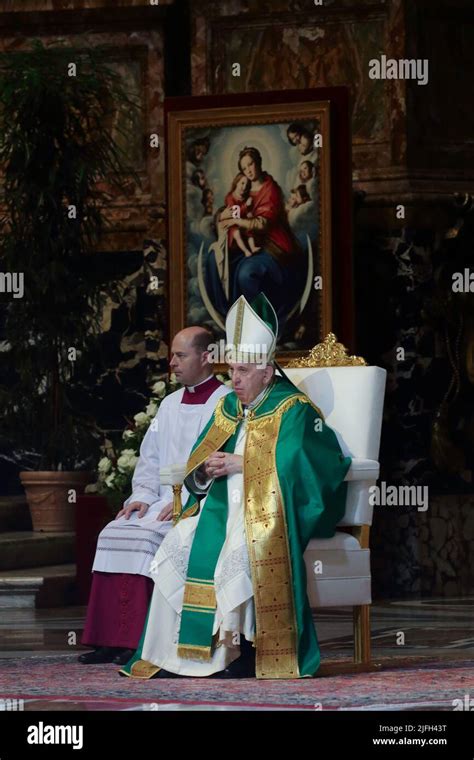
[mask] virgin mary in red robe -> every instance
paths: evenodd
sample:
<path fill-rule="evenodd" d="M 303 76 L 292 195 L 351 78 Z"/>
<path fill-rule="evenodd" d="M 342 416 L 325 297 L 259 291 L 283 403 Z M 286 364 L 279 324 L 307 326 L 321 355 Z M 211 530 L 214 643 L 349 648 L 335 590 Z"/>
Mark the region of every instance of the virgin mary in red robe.
<path fill-rule="evenodd" d="M 296 303 L 301 289 L 302 251 L 288 224 L 282 190 L 273 177 L 262 169 L 262 161 L 260 153 L 256 148 L 246 147 L 239 154 L 238 168 L 251 182 L 250 196 L 252 204 L 246 218 L 234 219 L 231 207 L 222 211 L 219 219 L 229 230 L 237 225 L 243 236 L 253 236 L 260 250 L 247 258 L 232 240 L 229 246 L 231 290 L 230 295 L 231 304 L 242 294 L 250 302 L 262 291 L 271 302 L 282 322 Z M 213 261 L 211 256 L 208 261 L 208 282 L 215 306 L 225 315 L 228 306 L 216 281 L 217 272 L 213 272 Z"/>

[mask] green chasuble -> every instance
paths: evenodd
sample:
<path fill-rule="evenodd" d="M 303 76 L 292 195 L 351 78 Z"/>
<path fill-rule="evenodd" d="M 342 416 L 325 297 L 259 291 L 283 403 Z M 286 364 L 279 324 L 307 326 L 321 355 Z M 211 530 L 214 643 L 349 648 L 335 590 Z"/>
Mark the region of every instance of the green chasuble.
<path fill-rule="evenodd" d="M 243 504 L 247 544 L 253 583 L 256 624 L 256 675 L 260 678 L 294 678 L 314 675 L 320 663 L 319 649 L 306 591 L 307 578 L 303 555 L 310 538 L 331 538 L 345 511 L 347 484 L 343 481 L 352 460 L 343 455 L 334 432 L 324 422 L 318 408 L 288 380 L 276 376 L 257 406 L 248 411 L 243 474 Z M 212 481 L 195 533 L 188 568 L 177 655 L 185 658 L 210 659 L 213 649 L 212 631 L 215 608 L 214 572 L 225 537 L 228 507 L 226 477 Z M 188 462 L 186 485 L 191 491 L 192 479 L 188 476 L 216 450 L 233 452 L 243 413 L 241 403 L 234 392 L 219 400 L 215 412 L 193 448 Z M 179 517 L 185 519 L 198 513 L 200 495 L 191 494 Z M 123 672 L 129 676 L 130 669 L 141 657 L 141 645 Z"/>

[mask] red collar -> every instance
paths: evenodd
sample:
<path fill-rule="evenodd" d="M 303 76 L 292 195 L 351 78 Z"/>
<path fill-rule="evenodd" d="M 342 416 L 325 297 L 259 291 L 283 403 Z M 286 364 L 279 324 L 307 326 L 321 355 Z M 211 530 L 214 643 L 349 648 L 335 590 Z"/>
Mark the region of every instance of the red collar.
<path fill-rule="evenodd" d="M 193 391 L 186 387 L 185 388 L 181 403 L 184 404 L 205 404 L 209 398 L 221 384 L 214 375 L 207 380 L 193 387 Z"/>

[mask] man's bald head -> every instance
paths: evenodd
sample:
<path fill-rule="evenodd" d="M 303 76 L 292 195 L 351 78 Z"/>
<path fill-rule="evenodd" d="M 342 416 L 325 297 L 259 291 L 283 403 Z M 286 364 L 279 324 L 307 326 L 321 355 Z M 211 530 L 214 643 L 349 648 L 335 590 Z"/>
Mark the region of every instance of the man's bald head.
<path fill-rule="evenodd" d="M 209 345 L 215 342 L 215 337 L 213 331 L 208 327 L 204 325 L 195 325 L 183 329 L 178 335 L 182 333 L 191 340 L 191 345 L 199 352 L 209 351 Z"/>
<path fill-rule="evenodd" d="M 178 381 L 184 385 L 194 385 L 206 379 L 211 373 L 211 368 L 208 360 L 210 344 L 215 340 L 212 330 L 206 326 L 197 325 L 185 328 L 177 333 L 172 341 L 170 368 L 176 375 Z"/>

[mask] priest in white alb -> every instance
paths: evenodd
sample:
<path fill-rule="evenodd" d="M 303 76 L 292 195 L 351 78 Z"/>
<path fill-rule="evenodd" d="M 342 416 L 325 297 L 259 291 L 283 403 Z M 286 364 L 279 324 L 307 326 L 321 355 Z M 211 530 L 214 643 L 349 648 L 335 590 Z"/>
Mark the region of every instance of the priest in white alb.
<path fill-rule="evenodd" d="M 93 569 L 93 578 L 82 643 L 96 648 L 79 656 L 79 661 L 84 664 L 111 662 L 122 664 L 128 661 L 136 649 L 143 627 L 153 587 L 150 570 L 150 565 L 164 537 L 171 528 L 173 496 L 171 487 L 161 484 L 159 472 L 164 467 L 186 462 L 195 441 L 211 417 L 218 400 L 230 390 L 214 377 L 209 359 L 209 348 L 213 343 L 213 334 L 207 327 L 188 327 L 178 333 L 172 342 L 170 368 L 183 387 L 165 397 L 141 444 L 140 456 L 135 469 L 132 484 L 132 492 L 115 519 L 106 526 L 99 535 Z"/>

